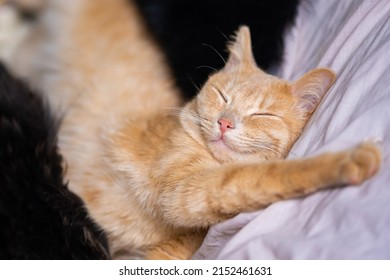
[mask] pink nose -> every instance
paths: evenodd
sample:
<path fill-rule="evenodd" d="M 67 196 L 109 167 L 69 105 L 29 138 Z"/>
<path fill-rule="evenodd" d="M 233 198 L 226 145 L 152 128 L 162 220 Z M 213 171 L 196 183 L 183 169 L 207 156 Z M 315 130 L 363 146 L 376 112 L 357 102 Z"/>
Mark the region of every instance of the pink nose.
<path fill-rule="evenodd" d="M 218 120 L 218 124 L 220 125 L 220 129 L 223 134 L 226 130 L 234 128 L 234 127 L 233 123 L 229 120 L 221 118 L 221 119 Z"/>

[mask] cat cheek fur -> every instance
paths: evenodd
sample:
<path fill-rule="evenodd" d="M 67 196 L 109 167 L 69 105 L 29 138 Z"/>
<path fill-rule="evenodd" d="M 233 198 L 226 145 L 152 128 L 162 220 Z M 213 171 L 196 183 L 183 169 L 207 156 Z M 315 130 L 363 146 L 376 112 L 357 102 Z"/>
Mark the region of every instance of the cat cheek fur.
<path fill-rule="evenodd" d="M 201 92 L 196 99 L 196 113 L 199 117 L 199 121 L 203 123 L 201 126 L 204 132 L 213 138 L 215 137 L 215 133 L 219 133 L 218 132 L 217 122 L 219 118 L 223 113 L 226 108 L 226 104 L 222 101 L 220 99 L 214 92 L 207 87 L 205 87 Z"/>

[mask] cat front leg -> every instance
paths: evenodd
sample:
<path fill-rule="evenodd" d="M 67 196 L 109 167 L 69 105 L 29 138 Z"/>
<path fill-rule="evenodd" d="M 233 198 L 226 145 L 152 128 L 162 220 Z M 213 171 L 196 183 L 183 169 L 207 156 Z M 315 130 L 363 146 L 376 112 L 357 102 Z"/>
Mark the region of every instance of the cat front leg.
<path fill-rule="evenodd" d="M 286 161 L 278 163 L 273 172 L 272 170 L 272 162 L 268 171 L 270 176 L 277 176 L 277 180 L 271 179 L 275 184 L 274 194 L 283 199 L 287 199 L 309 194 L 324 188 L 345 186 L 348 185 L 358 185 L 377 173 L 380 167 L 381 159 L 381 153 L 376 144 L 367 142 L 352 149 L 336 153 L 327 153 L 311 158 L 293 161 Z M 275 198 L 272 198 L 272 191 L 263 195 L 271 194 L 270 200 L 271 204 Z"/>
<path fill-rule="evenodd" d="M 207 226 L 217 223 L 244 211 L 252 211 L 264 208 L 274 202 L 303 196 L 325 188 L 359 184 L 372 176 L 379 170 L 381 159 L 381 153 L 376 145 L 372 143 L 364 143 L 352 149 L 336 153 L 327 153 L 315 157 L 298 160 L 289 160 L 267 161 L 259 164 L 237 165 L 230 165 L 202 171 L 182 179 L 175 187 L 167 189 L 160 197 L 162 204 L 162 215 L 167 222 L 176 225 L 191 227 Z"/>

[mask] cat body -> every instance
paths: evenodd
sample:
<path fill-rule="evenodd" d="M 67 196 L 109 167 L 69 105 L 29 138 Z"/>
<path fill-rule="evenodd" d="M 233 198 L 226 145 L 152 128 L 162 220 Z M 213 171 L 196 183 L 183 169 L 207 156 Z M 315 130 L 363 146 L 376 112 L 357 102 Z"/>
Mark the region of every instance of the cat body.
<path fill-rule="evenodd" d="M 93 0 L 51 1 L 44 14 L 42 23 L 39 27 L 41 39 L 34 47 L 37 54 L 26 64 L 32 66 L 42 63 L 40 72 L 28 67 L 13 70 L 25 77 L 47 94 L 51 105 L 64 116 L 59 135 L 60 150 L 66 161 L 69 187 L 84 200 L 91 216 L 107 233 L 113 258 L 129 257 L 186 259 L 190 257 L 200 244 L 208 227 L 244 211 L 261 209 L 273 202 L 308 194 L 323 188 L 348 184 L 357 184 L 374 174 L 379 168 L 380 155 L 374 144 L 364 144 L 352 150 L 293 161 L 282 160 L 301 132 L 307 121 L 335 79 L 334 72 L 324 68 L 311 71 L 294 82 L 287 82 L 265 73 L 257 67 L 252 53 L 249 28 L 241 27 L 229 49 L 229 58 L 224 68 L 211 76 L 196 98 L 177 111 L 182 104 L 163 56 L 146 30 L 135 7 L 124 0 L 101 0 L 98 5 Z"/>

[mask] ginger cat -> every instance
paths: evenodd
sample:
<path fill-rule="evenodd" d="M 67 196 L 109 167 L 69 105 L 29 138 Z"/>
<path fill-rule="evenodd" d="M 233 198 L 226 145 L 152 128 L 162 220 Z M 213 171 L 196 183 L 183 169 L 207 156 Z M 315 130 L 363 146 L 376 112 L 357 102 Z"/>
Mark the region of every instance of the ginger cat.
<path fill-rule="evenodd" d="M 263 208 L 276 201 L 303 196 L 325 188 L 360 183 L 376 173 L 380 165 L 380 152 L 373 143 L 364 143 L 350 150 L 298 160 L 283 160 L 336 77 L 332 71 L 324 68 L 312 70 L 293 83 L 266 74 L 257 67 L 252 54 L 249 29 L 245 26 L 240 28 L 233 43 L 229 46 L 230 56 L 224 68 L 210 77 L 195 99 L 176 111 L 166 109 L 178 107 L 181 103 L 162 55 L 148 34 L 135 8 L 126 0 L 82 0 L 66 1 L 52 0 L 46 7 L 36 34 L 28 52 L 30 60 L 20 61 L 14 69 L 47 94 L 50 104 L 64 114 L 59 136 L 61 152 L 67 163 L 67 176 L 70 188 L 84 200 L 91 216 L 108 234 L 112 258 L 189 259 L 201 243 L 208 227 L 231 217 L 242 211 L 251 211 Z"/>

